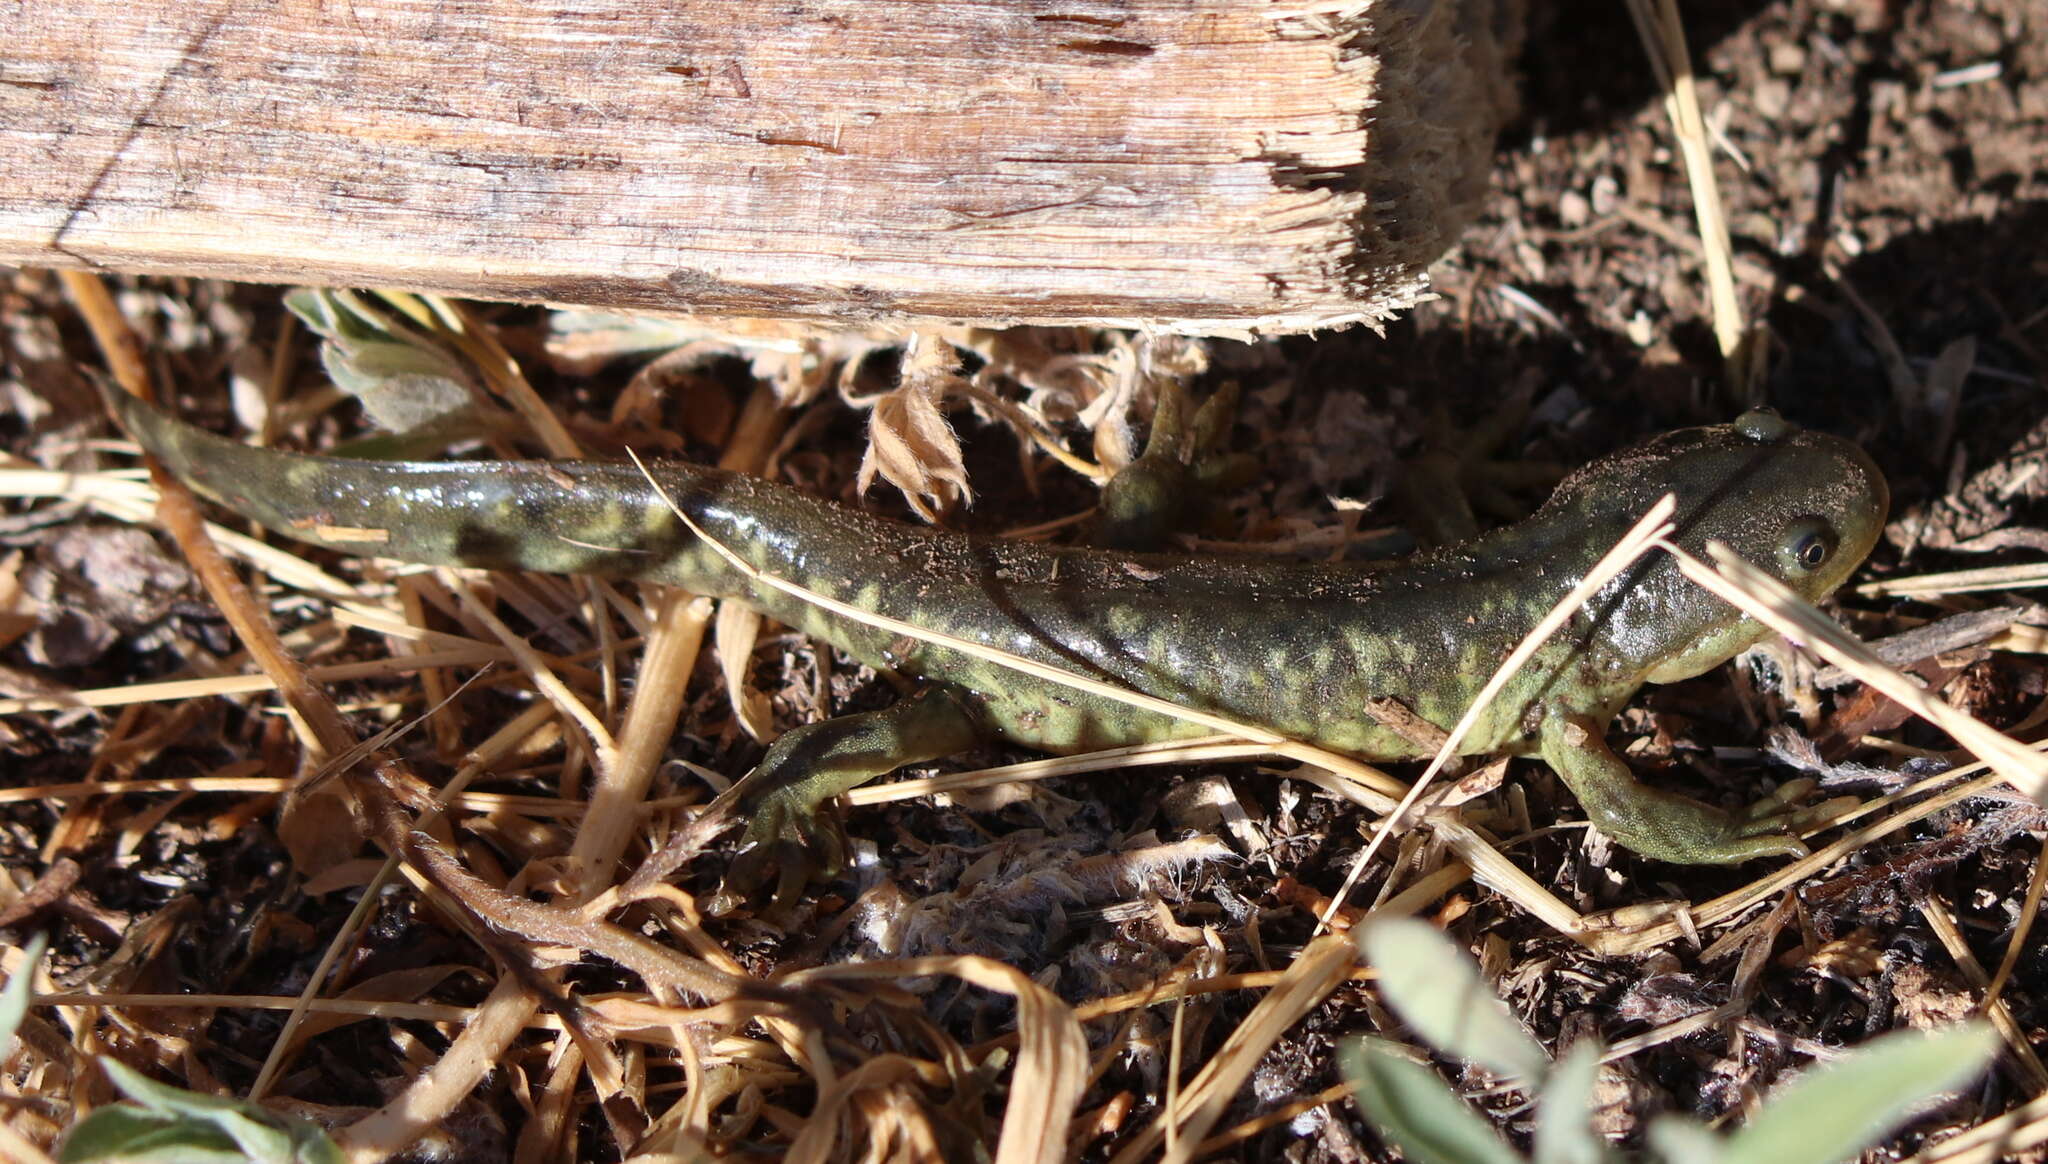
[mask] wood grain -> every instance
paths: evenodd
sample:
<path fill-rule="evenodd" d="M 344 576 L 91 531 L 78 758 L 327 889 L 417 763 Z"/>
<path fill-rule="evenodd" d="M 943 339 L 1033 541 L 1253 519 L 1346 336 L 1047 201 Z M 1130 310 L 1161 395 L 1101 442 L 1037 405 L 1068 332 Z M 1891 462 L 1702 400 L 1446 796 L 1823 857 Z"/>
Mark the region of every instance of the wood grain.
<path fill-rule="evenodd" d="M 833 319 L 1133 323 L 1193 331 L 1296 330 L 1385 317 L 1423 291 L 1423 272 L 1474 210 L 1493 132 L 1508 109 L 1519 0 L 619 0 L 526 5 L 485 0 L 281 0 L 277 3 L 30 0 L 0 10 L 0 262 L 425 290 L 477 297 L 641 309 Z"/>

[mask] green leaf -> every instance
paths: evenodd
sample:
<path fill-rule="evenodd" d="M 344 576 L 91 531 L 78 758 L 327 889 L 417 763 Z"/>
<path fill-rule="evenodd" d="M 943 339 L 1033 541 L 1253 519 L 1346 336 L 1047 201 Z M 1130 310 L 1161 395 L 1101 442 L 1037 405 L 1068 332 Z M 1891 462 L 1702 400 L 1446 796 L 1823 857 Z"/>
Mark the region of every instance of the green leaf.
<path fill-rule="evenodd" d="M 324 337 L 334 334 L 339 325 L 336 314 L 335 301 L 331 292 L 322 288 L 297 288 L 285 294 L 283 300 L 284 306 L 313 332 Z"/>
<path fill-rule="evenodd" d="M 104 1106 L 80 1122 L 67 1137 L 56 1158 L 64 1164 L 100 1162 L 131 1164 L 207 1164 L 248 1161 L 258 1164 L 344 1164 L 340 1149 L 318 1128 L 304 1120 L 270 1111 L 250 1101 L 200 1094 L 157 1082 L 109 1056 L 97 1060 L 120 1090 L 134 1102 Z"/>
<path fill-rule="evenodd" d="M 97 1162 L 147 1164 L 244 1164 L 250 1158 L 223 1131 L 203 1124 L 168 1119 L 129 1102 L 100 1107 L 71 1129 L 55 1157 L 62 1164 Z"/>
<path fill-rule="evenodd" d="M 1917 1106 L 1972 1079 L 1987 1067 L 1998 1043 L 1989 1025 L 1973 1021 L 1936 1033 L 1901 1032 L 1883 1036 L 1825 1066 L 1817 1067 L 1764 1101 L 1755 1119 L 1729 1139 L 1725 1158 L 1731 1164 L 1821 1164 L 1851 1158 L 1910 1120 Z"/>
<path fill-rule="evenodd" d="M 34 972 L 40 963 L 48 942 L 47 935 L 39 932 L 31 937 L 23 949 L 24 956 L 19 971 L 9 979 L 4 989 L 0 991 L 0 1047 L 4 1047 L 16 1033 L 25 1017 L 32 998 Z"/>
<path fill-rule="evenodd" d="M 431 336 L 410 327 L 353 292 L 330 289 L 300 289 L 286 294 L 285 305 L 322 339 L 320 353 L 323 366 L 336 385 L 358 399 L 376 424 L 394 433 L 404 434 L 438 425 L 477 426 L 473 379 L 467 364 Z"/>
<path fill-rule="evenodd" d="M 1477 1063 L 1497 1075 L 1528 1085 L 1540 1079 L 1549 1064 L 1543 1051 L 1478 974 L 1471 960 L 1433 927 L 1409 918 L 1375 920 L 1361 928 L 1357 940 L 1362 954 L 1375 969 L 1384 998 L 1399 1015 L 1436 1048 L 1462 1060 Z"/>
<path fill-rule="evenodd" d="M 1675 1115 L 1665 1115 L 1653 1120 L 1647 1130 L 1647 1140 L 1657 1158 L 1667 1164 L 1723 1164 L 1728 1159 L 1725 1140 L 1696 1121 Z"/>
<path fill-rule="evenodd" d="M 474 409 L 466 371 L 453 357 L 429 347 L 393 342 L 329 340 L 321 348 L 322 364 L 336 385 L 359 399 L 368 413 L 382 427 L 395 432 L 410 431 L 446 415 Z"/>
<path fill-rule="evenodd" d="M 1497 1135 L 1491 1125 L 1442 1083 L 1433 1072 L 1409 1060 L 1395 1045 L 1379 1039 L 1361 1037 L 1350 1040 L 1339 1051 L 1340 1062 L 1361 1109 L 1380 1134 L 1416 1164 L 1519 1164 L 1519 1158 Z"/>
<path fill-rule="evenodd" d="M 347 342 L 387 339 L 404 330 L 398 324 L 355 291 L 335 288 L 299 288 L 285 295 L 285 306 L 309 328 L 324 339 Z"/>
<path fill-rule="evenodd" d="M 646 356 L 668 351 L 704 336 L 705 330 L 702 322 L 574 309 L 552 311 L 547 325 L 550 349 L 561 347 L 564 339 L 575 339 L 578 356 L 599 356 L 604 360 Z"/>
<path fill-rule="evenodd" d="M 1596 1085 L 1604 1049 L 1596 1040 L 1581 1041 L 1551 1067 L 1542 1083 L 1533 1149 L 1533 1164 L 1601 1164 L 1615 1157 L 1592 1124 Z"/>

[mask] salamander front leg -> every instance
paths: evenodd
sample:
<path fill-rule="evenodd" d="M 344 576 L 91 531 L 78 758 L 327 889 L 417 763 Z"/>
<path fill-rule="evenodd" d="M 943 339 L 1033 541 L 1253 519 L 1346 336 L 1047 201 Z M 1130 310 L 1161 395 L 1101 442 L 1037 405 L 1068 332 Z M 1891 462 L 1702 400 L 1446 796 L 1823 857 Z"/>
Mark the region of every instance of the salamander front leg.
<path fill-rule="evenodd" d="M 1593 824 L 1617 842 L 1642 856 L 1681 864 L 1722 865 L 1771 856 L 1803 856 L 1810 850 L 1788 830 L 1803 815 L 1781 798 L 1769 798 L 1741 814 L 1732 814 L 1685 796 L 1642 784 L 1607 745 L 1596 722 L 1583 715 L 1553 714 L 1546 719 L 1540 735 L 1541 754 L 1576 796 Z"/>
<path fill-rule="evenodd" d="M 984 737 L 977 721 L 955 693 L 933 686 L 882 710 L 848 715 L 796 728 L 780 737 L 755 769 L 721 797 L 713 812 L 724 810 L 744 826 L 743 847 L 724 879 L 728 890 L 748 896 L 764 882 L 770 865 L 777 869 L 776 903 L 793 901 L 808 880 L 837 873 L 845 864 L 846 842 L 841 822 L 827 801 L 901 766 L 946 756 L 972 747 Z"/>

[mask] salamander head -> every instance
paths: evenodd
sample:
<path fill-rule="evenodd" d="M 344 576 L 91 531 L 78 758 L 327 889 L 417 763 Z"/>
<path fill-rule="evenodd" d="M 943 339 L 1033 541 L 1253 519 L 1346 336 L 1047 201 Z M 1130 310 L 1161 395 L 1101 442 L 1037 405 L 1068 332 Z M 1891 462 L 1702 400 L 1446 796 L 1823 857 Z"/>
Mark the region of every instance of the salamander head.
<path fill-rule="evenodd" d="M 1801 430 L 1768 410 L 1753 410 L 1728 424 L 1680 430 L 1591 464 L 1565 481 L 1545 508 L 1613 540 L 1666 492 L 1677 496 L 1674 542 L 1703 558 L 1709 541 L 1721 542 L 1807 599 L 1819 600 L 1843 582 L 1874 548 L 1888 510 L 1888 487 L 1874 462 L 1857 446 L 1836 437 Z M 1669 682 L 1705 672 L 1761 639 L 1766 629 L 1683 578 L 1667 554 L 1654 554 L 1608 587 L 1588 606 L 1603 621 L 1592 649 L 1620 671 L 1650 682 Z"/>

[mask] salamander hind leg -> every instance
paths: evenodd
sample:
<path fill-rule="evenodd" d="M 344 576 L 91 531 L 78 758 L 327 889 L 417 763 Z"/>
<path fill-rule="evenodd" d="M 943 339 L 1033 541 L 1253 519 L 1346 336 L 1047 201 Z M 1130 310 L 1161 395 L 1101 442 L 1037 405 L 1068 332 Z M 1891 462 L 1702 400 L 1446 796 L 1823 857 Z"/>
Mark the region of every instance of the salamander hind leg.
<path fill-rule="evenodd" d="M 1505 455 L 1504 448 L 1522 426 L 1530 410 L 1529 392 L 1511 393 L 1504 405 L 1469 425 L 1456 423 L 1441 407 L 1424 423 L 1424 450 L 1403 461 L 1393 480 L 1392 501 L 1404 524 L 1424 549 L 1464 542 L 1482 532 L 1480 512 L 1500 521 L 1517 522 L 1533 508 L 1522 496 L 1533 487 L 1552 487 L 1564 474 L 1563 466 Z"/>
<path fill-rule="evenodd" d="M 1790 830 L 1805 815 L 1783 795 L 1767 799 L 1734 815 L 1686 796 L 1644 785 L 1607 746 L 1596 723 L 1585 715 L 1555 714 L 1546 719 L 1541 735 L 1541 755 L 1567 784 L 1597 828 L 1623 846 L 1643 856 L 1680 864 L 1717 865 L 1736 864 L 1763 856 L 1804 856 L 1809 850 Z"/>
<path fill-rule="evenodd" d="M 769 868 L 776 869 L 775 904 L 793 902 L 809 879 L 836 874 L 845 865 L 846 843 L 838 818 L 826 802 L 898 767 L 968 750 L 984 737 L 977 720 L 952 691 L 934 686 L 882 710 L 844 716 L 799 727 L 781 736 L 754 770 L 720 798 L 711 811 L 728 813 L 744 826 L 743 844 L 724 880 L 728 891 L 748 897 L 764 883 Z"/>
<path fill-rule="evenodd" d="M 1214 496 L 1247 483 L 1256 471 L 1256 462 L 1247 455 L 1230 453 L 1225 448 L 1238 397 L 1234 382 L 1217 391 L 1189 420 L 1183 390 L 1170 383 L 1162 389 L 1145 451 L 1105 483 L 1099 505 L 1100 515 L 1090 540 L 1103 547 L 1140 552 L 1164 548 L 1170 535 L 1204 519 Z"/>

